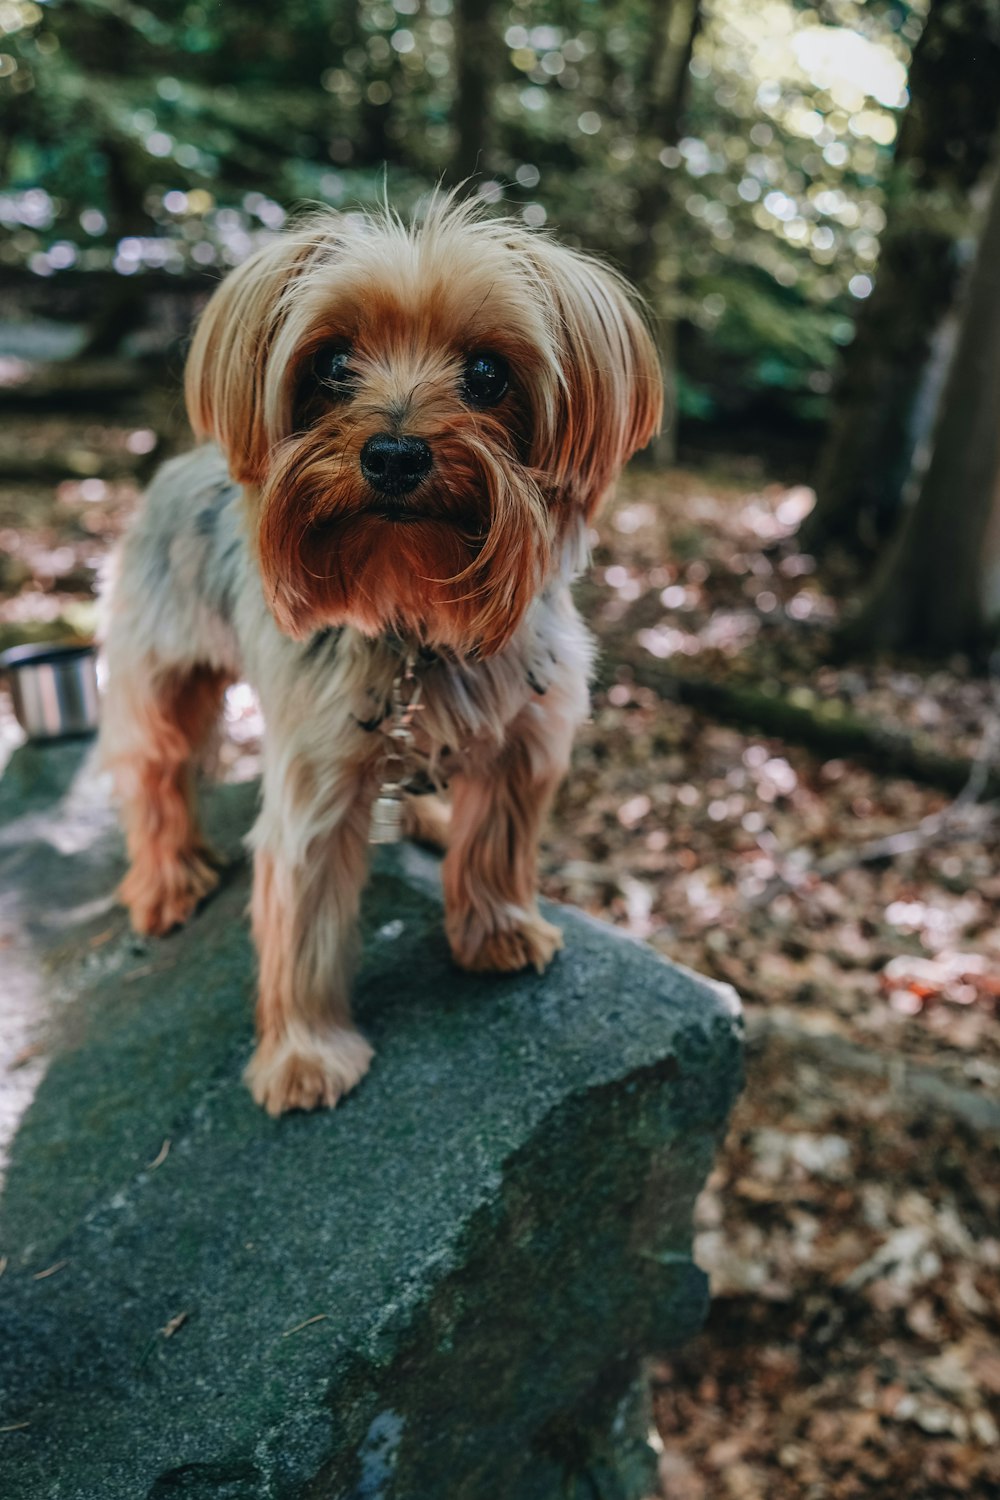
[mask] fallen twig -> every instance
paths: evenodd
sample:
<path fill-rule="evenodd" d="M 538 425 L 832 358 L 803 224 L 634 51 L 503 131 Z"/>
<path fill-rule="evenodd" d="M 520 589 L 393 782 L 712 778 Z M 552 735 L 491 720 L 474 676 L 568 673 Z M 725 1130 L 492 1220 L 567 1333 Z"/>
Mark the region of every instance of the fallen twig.
<path fill-rule="evenodd" d="M 915 828 L 876 838 L 850 849 L 838 850 L 816 863 L 797 863 L 789 857 L 782 858 L 774 840 L 759 838 L 758 843 L 779 868 L 760 892 L 744 898 L 749 908 L 768 906 L 779 894 L 798 891 L 819 881 L 832 879 L 857 866 L 920 851 L 941 843 L 952 843 L 979 837 L 987 826 L 1000 816 L 1000 803 L 982 804 L 980 800 L 991 784 L 1000 748 L 1000 654 L 996 652 L 990 663 L 995 711 L 987 723 L 965 781 L 952 802 L 938 812 L 928 815 Z"/>
<path fill-rule="evenodd" d="M 154 974 L 159 975 L 166 973 L 176 965 L 176 958 L 166 963 L 160 964 L 150 963 L 136 968 L 122 975 L 122 983 L 128 983 Z"/>
<path fill-rule="evenodd" d="M 160 1149 L 155 1158 L 147 1164 L 147 1170 L 152 1171 L 157 1169 L 166 1160 L 170 1150 L 171 1144 L 171 1138 L 164 1138 Z"/>
<path fill-rule="evenodd" d="M 12 1072 L 21 1068 L 45 1051 L 45 1044 L 39 1041 L 27 1045 L 18 1052 L 8 1065 L 7 1071 Z"/>
<path fill-rule="evenodd" d="M 329 1316 L 325 1314 L 318 1314 L 283 1332 L 281 1336 L 285 1338 L 297 1333 L 310 1325 L 326 1319 Z"/>
<path fill-rule="evenodd" d="M 69 1264 L 68 1259 L 64 1259 L 55 1263 L 49 1267 L 39 1272 L 34 1274 L 33 1279 L 37 1281 L 47 1278 L 55 1274 Z"/>
<path fill-rule="evenodd" d="M 818 881 L 834 879 L 848 870 L 866 864 L 924 850 L 943 843 L 955 843 L 979 837 L 987 826 L 1000 815 L 1000 804 L 989 804 L 972 808 L 961 805 L 957 799 L 944 809 L 923 819 L 915 828 L 876 838 L 850 849 L 840 850 L 813 864 L 797 864 L 790 858 L 781 859 L 774 840 L 757 839 L 761 849 L 781 867 L 762 890 L 745 898 L 745 905 L 750 908 L 767 907 L 780 893 L 800 891 Z"/>

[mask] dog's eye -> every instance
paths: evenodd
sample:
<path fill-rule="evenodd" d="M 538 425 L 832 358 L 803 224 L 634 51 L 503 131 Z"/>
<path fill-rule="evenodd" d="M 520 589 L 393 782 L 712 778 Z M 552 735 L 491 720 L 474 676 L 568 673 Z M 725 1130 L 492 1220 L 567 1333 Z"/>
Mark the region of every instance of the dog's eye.
<path fill-rule="evenodd" d="M 478 350 L 467 357 L 462 378 L 462 393 L 465 400 L 473 406 L 485 408 L 497 405 L 508 389 L 509 373 L 507 362 L 498 354 Z"/>
<path fill-rule="evenodd" d="M 314 380 L 325 388 L 332 399 L 345 399 L 350 393 L 354 385 L 355 377 L 350 365 L 350 346 L 341 342 L 321 347 L 314 356 L 311 369 Z"/>

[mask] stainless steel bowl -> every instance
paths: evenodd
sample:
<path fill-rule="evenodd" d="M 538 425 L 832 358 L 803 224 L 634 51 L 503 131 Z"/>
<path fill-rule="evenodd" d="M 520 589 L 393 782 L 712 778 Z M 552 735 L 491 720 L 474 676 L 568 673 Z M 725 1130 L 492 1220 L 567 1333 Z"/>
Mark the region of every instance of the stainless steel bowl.
<path fill-rule="evenodd" d="M 91 645 L 45 645 L 16 646 L 0 655 L 0 669 L 9 675 L 14 710 L 18 721 L 31 739 L 42 740 L 92 733 L 98 728 L 98 699 L 95 646 Z"/>

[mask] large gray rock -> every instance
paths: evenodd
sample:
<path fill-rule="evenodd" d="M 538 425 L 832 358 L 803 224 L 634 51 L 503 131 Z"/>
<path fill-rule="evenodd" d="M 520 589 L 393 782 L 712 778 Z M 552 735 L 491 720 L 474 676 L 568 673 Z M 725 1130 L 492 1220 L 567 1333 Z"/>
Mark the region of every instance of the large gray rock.
<path fill-rule="evenodd" d="M 0 784 L 0 932 L 7 1067 L 9 1170 L 0 1208 L 0 1250 L 10 1258 L 0 1283 L 0 1489 L 6 1500 L 276 1500 L 280 1497 L 406 1500 L 635 1500 L 653 1487 L 636 1382 L 641 1356 L 687 1338 L 704 1317 L 705 1280 L 689 1259 L 691 1204 L 707 1172 L 740 1077 L 739 1024 L 732 996 L 572 911 L 559 911 L 568 945 L 546 976 L 468 977 L 452 970 L 442 933 L 436 861 L 407 847 L 380 856 L 366 905 L 366 955 L 356 988 L 356 1014 L 379 1051 L 371 1076 L 336 1112 L 272 1121 L 254 1107 L 239 1078 L 251 1046 L 252 958 L 244 915 L 249 882 L 239 843 L 252 815 L 254 787 L 223 788 L 209 797 L 209 832 L 237 862 L 220 892 L 187 930 L 159 943 L 136 940 L 110 897 L 122 869 L 120 840 L 79 748 L 20 751 Z"/>

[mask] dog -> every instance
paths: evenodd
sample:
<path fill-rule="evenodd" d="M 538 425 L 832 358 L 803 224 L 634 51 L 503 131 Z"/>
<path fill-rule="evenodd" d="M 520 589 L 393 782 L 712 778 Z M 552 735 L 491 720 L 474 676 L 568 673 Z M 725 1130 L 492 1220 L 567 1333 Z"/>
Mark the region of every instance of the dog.
<path fill-rule="evenodd" d="M 421 220 L 408 225 L 387 209 L 366 214 L 312 213 L 249 258 L 219 284 L 198 322 L 184 373 L 187 409 L 199 446 L 160 469 L 120 547 L 107 606 L 102 754 L 114 774 L 131 865 L 119 891 L 139 934 L 163 934 L 188 918 L 219 878 L 196 821 L 192 766 L 233 680 L 246 678 L 258 692 L 266 723 L 260 812 L 249 838 L 253 854 L 252 928 L 259 968 L 255 1050 L 245 1076 L 255 1100 L 271 1114 L 335 1105 L 367 1073 L 373 1050 L 351 1022 L 349 988 L 369 841 L 393 838 L 401 818 L 409 834 L 441 836 L 442 812 L 416 794 L 449 783 L 451 814 L 443 872 L 446 935 L 456 964 L 469 971 L 543 970 L 563 941 L 536 906 L 536 847 L 545 812 L 567 768 L 575 730 L 588 713 L 592 644 L 571 600 L 570 584 L 586 561 L 588 524 L 625 461 L 657 432 L 663 402 L 659 360 L 636 294 L 615 271 L 543 234 L 438 193 Z"/>

